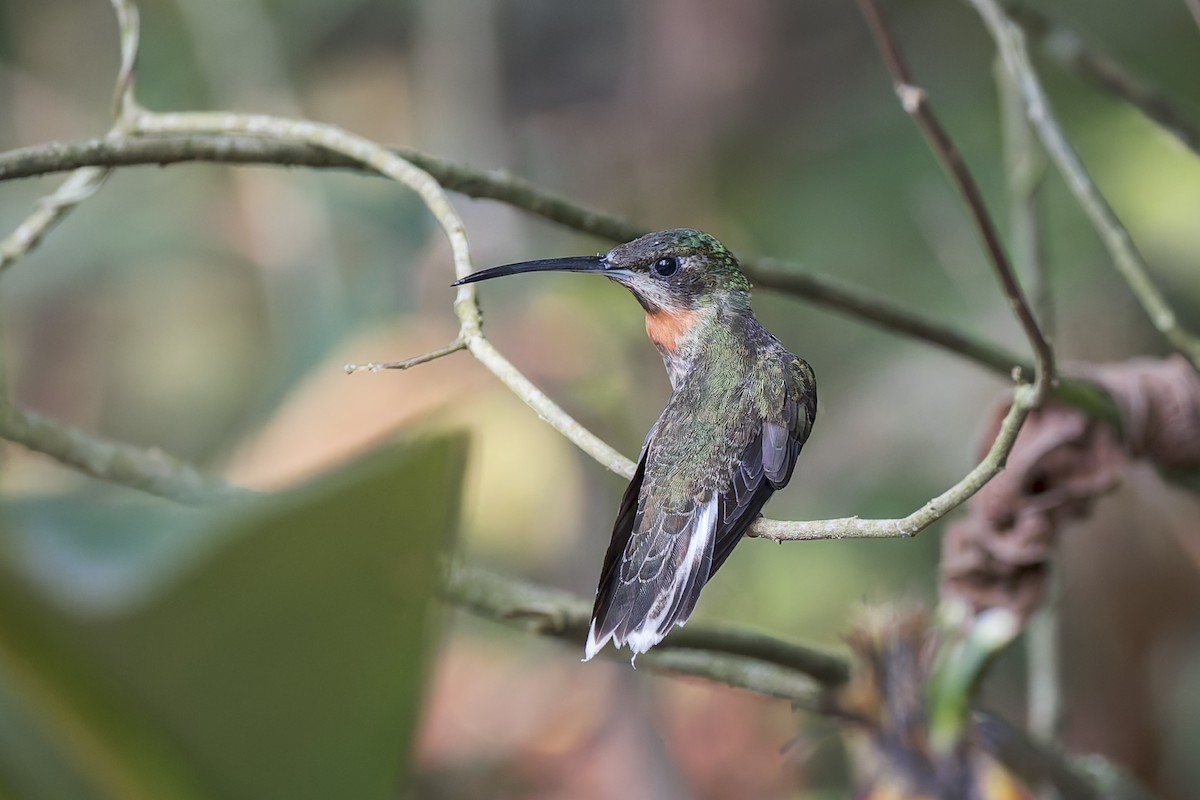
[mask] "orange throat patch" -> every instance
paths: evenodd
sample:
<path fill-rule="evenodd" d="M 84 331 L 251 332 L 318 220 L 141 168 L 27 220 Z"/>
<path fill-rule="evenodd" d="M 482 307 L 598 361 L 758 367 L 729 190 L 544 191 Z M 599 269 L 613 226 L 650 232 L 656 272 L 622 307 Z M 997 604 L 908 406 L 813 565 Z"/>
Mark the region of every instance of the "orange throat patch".
<path fill-rule="evenodd" d="M 691 310 L 661 310 L 653 312 L 647 312 L 645 320 L 646 329 L 649 339 L 660 349 L 669 352 L 674 352 L 688 332 L 697 323 L 699 312 Z"/>

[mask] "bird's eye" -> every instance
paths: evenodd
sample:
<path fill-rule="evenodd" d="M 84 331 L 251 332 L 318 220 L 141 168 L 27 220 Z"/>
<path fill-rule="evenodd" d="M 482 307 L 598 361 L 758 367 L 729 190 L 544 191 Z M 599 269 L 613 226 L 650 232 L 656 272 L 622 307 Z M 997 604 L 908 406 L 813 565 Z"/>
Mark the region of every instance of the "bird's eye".
<path fill-rule="evenodd" d="M 655 262 L 653 266 L 653 270 L 655 274 L 661 277 L 668 277 L 676 273 L 679 267 L 678 259 L 674 257 L 664 257 Z"/>

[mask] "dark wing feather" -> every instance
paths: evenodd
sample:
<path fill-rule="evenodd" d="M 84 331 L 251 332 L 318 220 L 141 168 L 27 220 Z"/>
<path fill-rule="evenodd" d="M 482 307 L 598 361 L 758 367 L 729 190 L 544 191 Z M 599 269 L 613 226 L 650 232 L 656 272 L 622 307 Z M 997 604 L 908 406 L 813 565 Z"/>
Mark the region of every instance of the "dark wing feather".
<path fill-rule="evenodd" d="M 750 438 L 733 467 L 730 488 L 721 495 L 721 517 L 718 527 L 710 576 L 722 565 L 775 490 L 784 488 L 790 479 L 803 444 L 807 440 L 816 411 L 815 383 L 810 366 L 800 359 L 791 356 L 792 360 L 788 367 L 779 417 L 766 419 Z"/>

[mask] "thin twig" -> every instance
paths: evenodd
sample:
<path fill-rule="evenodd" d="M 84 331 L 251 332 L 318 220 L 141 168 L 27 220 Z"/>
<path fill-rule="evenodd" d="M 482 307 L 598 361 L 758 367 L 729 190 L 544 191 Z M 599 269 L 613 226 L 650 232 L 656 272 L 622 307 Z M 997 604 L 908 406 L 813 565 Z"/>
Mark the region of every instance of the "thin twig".
<path fill-rule="evenodd" d="M 244 499 L 251 496 L 251 492 L 203 473 L 187 463 L 178 460 L 157 449 L 143 449 L 125 443 L 105 440 L 32 411 L 19 409 L 5 401 L 0 401 L 0 437 L 51 457 L 63 464 L 98 479 L 125 486 L 188 505 L 199 505 L 221 500 Z"/>
<path fill-rule="evenodd" d="M 1131 106 L 1195 153 L 1200 154 L 1200 126 L 1183 112 L 1169 97 L 1135 78 L 1109 55 L 1096 49 L 1077 31 L 1060 22 L 1049 18 L 1039 10 L 1021 2 L 1010 9 L 1012 17 L 1040 47 L 1041 53 L 1055 63 Z M 1187 0 L 1191 9 L 1200 6 L 1200 0 Z"/>
<path fill-rule="evenodd" d="M 1077 153 L 1067 139 L 1055 117 L 1028 55 L 1023 31 L 1006 13 L 996 0 L 966 0 L 980 15 L 998 47 L 1006 68 L 1019 87 L 1027 116 L 1049 155 L 1094 226 L 1118 270 L 1137 298 L 1157 330 L 1196 366 L 1200 369 L 1200 338 L 1180 326 L 1174 312 L 1151 277 L 1146 263 L 1130 236 L 1092 180 Z"/>
<path fill-rule="evenodd" d="M 400 361 L 384 362 L 372 362 L 364 364 L 347 363 L 343 368 L 348 374 L 360 371 L 376 372 L 384 370 L 405 370 L 438 359 L 467 348 L 466 342 L 462 338 L 457 338 L 451 343 L 423 354 Z"/>
<path fill-rule="evenodd" d="M 1043 334 L 1018 282 L 977 185 L 957 148 L 934 113 L 924 90 L 915 85 L 893 35 L 875 0 L 860 0 L 860 6 L 876 40 L 904 110 L 913 117 L 961 195 L 1014 315 L 1018 320 L 1032 348 L 1035 361 L 1034 384 L 1036 388 L 1035 404 L 1039 406 L 1053 385 L 1055 368 L 1053 351 Z"/>

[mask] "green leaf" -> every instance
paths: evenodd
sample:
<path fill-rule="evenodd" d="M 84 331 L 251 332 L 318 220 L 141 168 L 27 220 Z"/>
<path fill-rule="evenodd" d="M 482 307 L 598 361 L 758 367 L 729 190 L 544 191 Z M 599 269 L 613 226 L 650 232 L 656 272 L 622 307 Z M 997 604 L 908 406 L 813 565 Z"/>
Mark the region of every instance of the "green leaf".
<path fill-rule="evenodd" d="M 241 507 L 214 532 L 218 545 L 141 604 L 115 615 L 69 613 L 52 605 L 9 565 L 0 579 L 0 796 L 157 798 L 394 797 L 403 784 L 429 656 L 429 602 L 437 581 L 440 544 L 455 525 L 464 447 L 457 437 L 394 447 L 334 476 L 282 496 Z"/>

